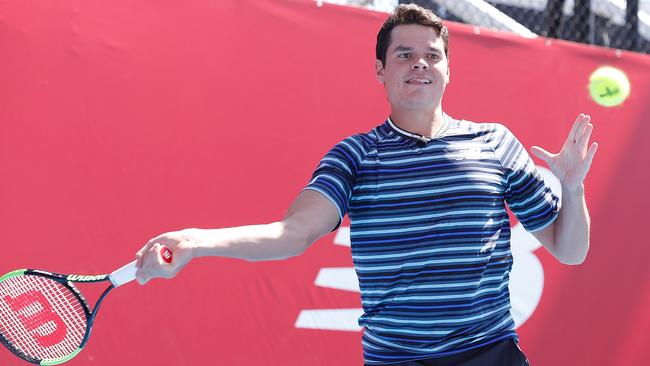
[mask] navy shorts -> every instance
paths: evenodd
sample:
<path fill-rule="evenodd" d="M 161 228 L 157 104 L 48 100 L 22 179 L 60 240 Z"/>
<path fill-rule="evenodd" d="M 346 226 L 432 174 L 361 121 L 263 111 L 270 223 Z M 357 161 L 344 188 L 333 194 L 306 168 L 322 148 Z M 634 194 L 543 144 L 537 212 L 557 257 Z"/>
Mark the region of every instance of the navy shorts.
<path fill-rule="evenodd" d="M 390 366 L 529 366 L 529 362 L 514 339 L 508 339 L 454 355 L 393 364 Z"/>

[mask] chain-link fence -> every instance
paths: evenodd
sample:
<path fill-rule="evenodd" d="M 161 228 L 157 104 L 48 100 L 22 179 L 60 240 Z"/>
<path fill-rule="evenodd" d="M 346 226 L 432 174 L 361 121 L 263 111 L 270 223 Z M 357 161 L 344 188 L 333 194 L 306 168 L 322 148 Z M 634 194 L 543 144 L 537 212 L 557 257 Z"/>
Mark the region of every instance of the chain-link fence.
<path fill-rule="evenodd" d="M 504 30 L 522 31 L 512 24 L 517 24 L 535 34 L 553 38 L 559 38 L 577 42 L 592 44 L 641 52 L 650 53 L 650 0 L 499 0 L 485 1 L 463 0 L 417 0 L 415 1 L 400 1 L 400 3 L 416 3 L 432 9 L 443 18 L 473 24 L 483 21 L 483 24 L 477 24 Z"/>
<path fill-rule="evenodd" d="M 650 0 L 484 0 L 325 0 L 323 1 L 367 7 L 375 10 L 390 11 L 399 3 L 415 3 L 431 9 L 445 19 L 516 33 L 526 37 L 542 36 L 646 53 L 650 53 Z"/>

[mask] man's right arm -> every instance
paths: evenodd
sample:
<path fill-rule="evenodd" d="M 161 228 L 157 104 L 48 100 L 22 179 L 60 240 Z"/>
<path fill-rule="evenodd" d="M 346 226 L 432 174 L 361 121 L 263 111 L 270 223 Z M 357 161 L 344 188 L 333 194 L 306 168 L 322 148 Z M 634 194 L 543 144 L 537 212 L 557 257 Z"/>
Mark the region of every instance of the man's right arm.
<path fill-rule="evenodd" d="M 304 190 L 296 198 L 282 221 L 266 224 L 217 229 L 187 229 L 163 234 L 150 240 L 137 254 L 137 278 L 141 285 L 155 277 L 172 278 L 195 257 L 216 256 L 245 259 L 251 261 L 283 259 L 299 255 L 318 239 L 332 231 L 340 220 L 337 207 L 321 193 L 311 190 Z M 172 250 L 173 260 L 171 264 L 166 264 L 159 256 L 162 245 Z"/>

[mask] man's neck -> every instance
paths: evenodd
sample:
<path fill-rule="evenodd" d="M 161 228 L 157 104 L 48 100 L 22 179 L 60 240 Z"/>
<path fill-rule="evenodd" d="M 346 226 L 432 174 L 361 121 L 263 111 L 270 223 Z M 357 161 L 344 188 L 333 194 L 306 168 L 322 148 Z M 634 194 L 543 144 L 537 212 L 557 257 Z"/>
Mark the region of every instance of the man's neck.
<path fill-rule="evenodd" d="M 436 136 L 439 131 L 443 126 L 444 116 L 442 108 L 438 108 L 433 111 L 427 113 L 420 111 L 406 111 L 393 109 L 391 112 L 390 117 L 393 123 L 403 130 L 431 138 Z"/>

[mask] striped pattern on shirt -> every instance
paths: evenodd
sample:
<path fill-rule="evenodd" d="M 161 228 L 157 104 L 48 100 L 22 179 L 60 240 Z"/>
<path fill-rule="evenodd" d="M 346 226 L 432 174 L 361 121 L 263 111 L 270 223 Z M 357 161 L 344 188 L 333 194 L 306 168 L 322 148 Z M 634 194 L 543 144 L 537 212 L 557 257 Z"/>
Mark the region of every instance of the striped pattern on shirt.
<path fill-rule="evenodd" d="M 512 262 L 510 247 L 510 224 L 505 203 L 528 231 L 539 231 L 554 222 L 559 210 L 558 198 L 544 182 L 527 152 L 504 125 L 456 120 L 445 115 L 447 127 L 439 136 L 424 144 L 404 135 L 389 120 L 367 133 L 350 136 L 333 147 L 321 161 L 306 189 L 320 192 L 335 205 L 341 218 L 347 213 L 351 222 L 351 251 L 360 286 L 364 313 L 358 321 L 365 328 L 362 340 L 365 364 L 384 364 L 450 355 L 516 336 L 510 310 L 508 285 Z"/>

